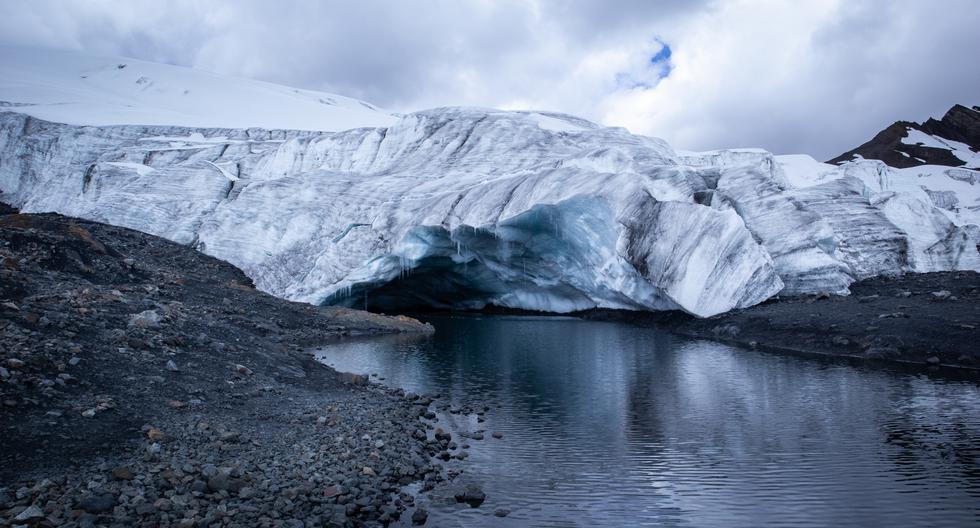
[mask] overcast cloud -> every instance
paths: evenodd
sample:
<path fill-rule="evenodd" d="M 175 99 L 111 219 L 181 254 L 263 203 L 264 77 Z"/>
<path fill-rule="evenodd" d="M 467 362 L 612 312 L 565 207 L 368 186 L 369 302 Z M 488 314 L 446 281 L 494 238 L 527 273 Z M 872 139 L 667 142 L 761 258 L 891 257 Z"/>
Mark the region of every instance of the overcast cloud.
<path fill-rule="evenodd" d="M 668 140 L 677 148 L 699 150 L 724 147 L 759 146 L 779 153 L 806 152 L 824 160 L 860 144 L 892 121 L 939 117 L 952 103 L 980 104 L 980 2 L 973 0 L 768 1 L 434 0 L 404 1 L 198 0 L 108 1 L 0 0 L 0 40 L 4 43 L 74 49 L 170 63 L 349 95 L 401 112 L 437 106 L 468 105 L 562 111 Z"/>

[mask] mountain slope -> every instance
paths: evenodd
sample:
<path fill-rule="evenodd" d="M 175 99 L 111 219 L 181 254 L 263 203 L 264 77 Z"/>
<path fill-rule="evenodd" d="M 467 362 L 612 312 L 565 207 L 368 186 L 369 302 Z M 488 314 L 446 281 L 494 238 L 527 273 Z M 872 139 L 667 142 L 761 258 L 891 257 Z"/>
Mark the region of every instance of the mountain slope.
<path fill-rule="evenodd" d="M 921 124 L 904 121 L 896 122 L 880 132 L 868 142 L 827 162 L 842 163 L 857 158 L 880 160 L 892 167 L 905 168 L 926 165 L 940 165 L 975 169 L 980 168 L 980 107 L 968 108 L 962 105 L 955 105 L 939 120 L 931 119 Z"/>
<path fill-rule="evenodd" d="M 354 128 L 386 126 L 394 122 L 395 117 L 365 102 L 329 93 L 298 89 L 254 80 L 227 77 L 199 70 L 131 59 L 102 57 L 75 52 L 0 46 L 0 107 L 51 121 L 79 125 L 120 125 L 127 124 L 238 128 L 257 127 L 302 130 L 336 131 Z"/>

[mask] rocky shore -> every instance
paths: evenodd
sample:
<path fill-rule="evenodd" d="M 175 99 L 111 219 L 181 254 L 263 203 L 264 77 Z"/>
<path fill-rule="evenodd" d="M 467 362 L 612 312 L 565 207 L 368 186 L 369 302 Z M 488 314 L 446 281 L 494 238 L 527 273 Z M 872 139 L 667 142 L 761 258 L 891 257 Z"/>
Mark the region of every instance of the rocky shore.
<path fill-rule="evenodd" d="M 618 318 L 644 324 L 657 324 L 672 332 L 692 337 L 713 339 L 757 348 L 811 355 L 843 357 L 869 362 L 887 364 L 901 363 L 932 368 L 953 368 L 980 374 L 980 273 L 960 271 L 873 278 L 852 284 L 850 296 L 823 295 L 795 298 L 777 298 L 747 309 L 734 311 L 710 318 L 700 319 L 679 313 L 658 314 L 646 313 L 588 314 L 592 318 Z"/>
<path fill-rule="evenodd" d="M 126 229 L 54 215 L 22 215 L 0 206 L 0 526 L 352 526 L 385 524 L 406 513 L 424 523 L 425 512 L 412 509 L 414 498 L 403 486 L 416 482 L 423 491 L 445 478 L 432 456 L 445 449 L 449 439 L 435 436 L 429 398 L 378 387 L 357 376 L 340 374 L 316 362 L 306 349 L 344 336 L 399 332 L 431 332 L 431 327 L 411 319 L 287 302 L 255 290 L 250 280 L 233 266 L 166 240 Z"/>

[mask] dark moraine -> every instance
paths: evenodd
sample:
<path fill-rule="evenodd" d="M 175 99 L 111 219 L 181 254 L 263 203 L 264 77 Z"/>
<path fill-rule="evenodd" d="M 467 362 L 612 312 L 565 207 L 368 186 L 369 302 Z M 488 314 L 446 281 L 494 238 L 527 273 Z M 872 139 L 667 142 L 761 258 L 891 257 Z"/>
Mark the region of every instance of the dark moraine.
<path fill-rule="evenodd" d="M 450 461 L 446 465 L 463 469 L 457 488 L 475 482 L 487 495 L 478 509 L 454 501 L 452 488 L 420 502 L 428 510 L 430 526 L 761 526 L 967 526 L 980 524 L 980 387 L 974 382 L 912 371 L 774 354 L 672 336 L 655 328 L 643 328 L 622 323 L 547 317 L 463 315 L 426 317 L 438 330 L 433 336 L 366 339 L 322 348 L 318 357 L 341 371 L 375 374 L 384 383 L 418 392 L 441 393 L 460 413 L 445 408 L 438 419 L 468 456 L 466 462 Z M 482 441 L 463 436 L 482 431 Z M 483 423 L 475 413 L 488 407 Z"/>

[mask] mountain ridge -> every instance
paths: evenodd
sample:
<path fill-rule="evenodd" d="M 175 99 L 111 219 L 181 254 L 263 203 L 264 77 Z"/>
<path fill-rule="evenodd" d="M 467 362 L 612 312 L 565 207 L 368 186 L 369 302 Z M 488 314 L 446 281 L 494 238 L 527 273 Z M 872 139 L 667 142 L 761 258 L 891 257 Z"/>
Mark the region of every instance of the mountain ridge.
<path fill-rule="evenodd" d="M 897 121 L 876 134 L 871 140 L 826 162 L 836 164 L 854 160 L 857 155 L 864 159 L 877 159 L 895 168 L 906 168 L 924 165 L 938 165 L 969 168 L 980 168 L 980 115 L 980 106 L 970 107 L 955 103 L 939 120 L 931 118 L 921 124 L 909 121 Z M 916 131 L 926 136 L 912 133 Z"/>

